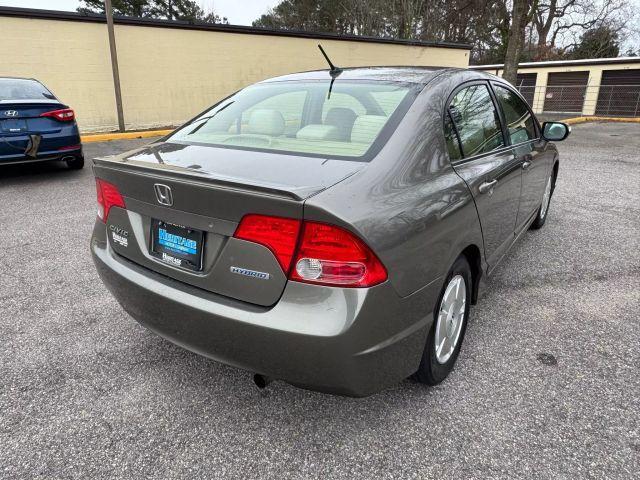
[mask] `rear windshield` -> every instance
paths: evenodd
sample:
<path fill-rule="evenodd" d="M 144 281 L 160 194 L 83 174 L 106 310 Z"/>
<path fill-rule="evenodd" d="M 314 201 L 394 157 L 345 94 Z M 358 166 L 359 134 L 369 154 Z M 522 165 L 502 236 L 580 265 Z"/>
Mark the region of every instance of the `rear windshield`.
<path fill-rule="evenodd" d="M 330 81 L 298 82 L 278 82 L 259 84 L 246 88 L 223 101 L 174 133 L 167 141 L 181 143 L 200 144 L 230 148 L 270 151 L 336 158 L 363 159 L 367 153 L 371 155 L 382 146 L 405 112 L 417 93 L 417 87 L 412 84 L 379 82 L 343 81 L 337 79 L 331 87 Z"/>
<path fill-rule="evenodd" d="M 24 79 L 0 78 L 0 100 L 30 100 L 55 99 L 55 96 L 40 83 L 34 80 Z"/>

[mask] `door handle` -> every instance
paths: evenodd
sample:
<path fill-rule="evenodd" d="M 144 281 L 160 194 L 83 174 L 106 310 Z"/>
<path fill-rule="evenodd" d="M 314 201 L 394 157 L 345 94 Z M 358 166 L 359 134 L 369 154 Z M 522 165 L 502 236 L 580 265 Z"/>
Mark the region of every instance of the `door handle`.
<path fill-rule="evenodd" d="M 484 193 L 491 192 L 495 186 L 498 182 L 498 181 L 494 179 L 494 180 L 486 182 L 483 182 L 479 187 L 479 191 L 480 193 Z"/>

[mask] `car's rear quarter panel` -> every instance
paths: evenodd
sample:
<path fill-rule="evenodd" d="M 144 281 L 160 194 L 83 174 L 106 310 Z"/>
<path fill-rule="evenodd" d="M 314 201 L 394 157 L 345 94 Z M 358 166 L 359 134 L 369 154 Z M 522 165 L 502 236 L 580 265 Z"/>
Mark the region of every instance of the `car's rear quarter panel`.
<path fill-rule="evenodd" d="M 451 167 L 444 142 L 442 114 L 447 93 L 455 82 L 446 74 L 433 80 L 418 97 L 392 137 L 379 154 L 367 167 L 339 184 L 308 200 L 305 205 L 305 218 L 323 221 L 338 222 L 355 231 L 370 245 L 388 269 L 390 282 L 401 296 L 406 296 L 443 277 L 463 250 L 471 244 L 483 251 L 482 234 L 475 204 L 466 184 Z"/>

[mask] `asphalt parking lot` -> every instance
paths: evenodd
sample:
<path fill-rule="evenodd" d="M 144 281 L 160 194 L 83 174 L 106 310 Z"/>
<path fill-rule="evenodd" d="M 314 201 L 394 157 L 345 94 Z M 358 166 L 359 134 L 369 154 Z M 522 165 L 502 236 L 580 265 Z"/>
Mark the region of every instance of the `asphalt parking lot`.
<path fill-rule="evenodd" d="M 527 234 L 489 280 L 486 294 L 474 310 L 455 372 L 439 387 L 427 388 L 409 380 L 367 399 L 350 399 L 300 390 L 278 381 L 262 392 L 256 389 L 249 373 L 192 354 L 150 333 L 125 314 L 99 281 L 87 248 L 96 210 L 94 185 L 90 167 L 75 173 L 57 165 L 4 168 L 0 173 L 0 475 L 4 478 L 470 478 L 637 478 L 640 474 L 640 129 L 640 124 L 590 124 L 576 126 L 570 139 L 560 145 L 561 171 L 546 227 Z M 86 158 L 127 149 L 150 140 L 86 144 Z"/>

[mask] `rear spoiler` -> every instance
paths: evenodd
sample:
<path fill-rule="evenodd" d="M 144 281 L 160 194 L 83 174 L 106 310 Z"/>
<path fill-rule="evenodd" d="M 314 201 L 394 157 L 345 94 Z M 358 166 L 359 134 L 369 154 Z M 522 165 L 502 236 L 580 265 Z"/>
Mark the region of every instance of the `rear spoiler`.
<path fill-rule="evenodd" d="M 217 176 L 210 172 L 198 172 L 197 170 L 163 163 L 154 164 L 129 159 L 125 160 L 118 156 L 93 158 L 93 164 L 100 167 L 129 172 L 133 174 L 142 174 L 160 180 L 170 178 L 177 180 L 188 180 L 222 188 L 242 191 L 257 192 L 283 198 L 299 201 L 303 200 L 314 194 L 318 193 L 326 188 L 325 186 L 292 188 L 270 184 L 263 184 L 257 183 L 247 184 L 236 179 Z"/>

